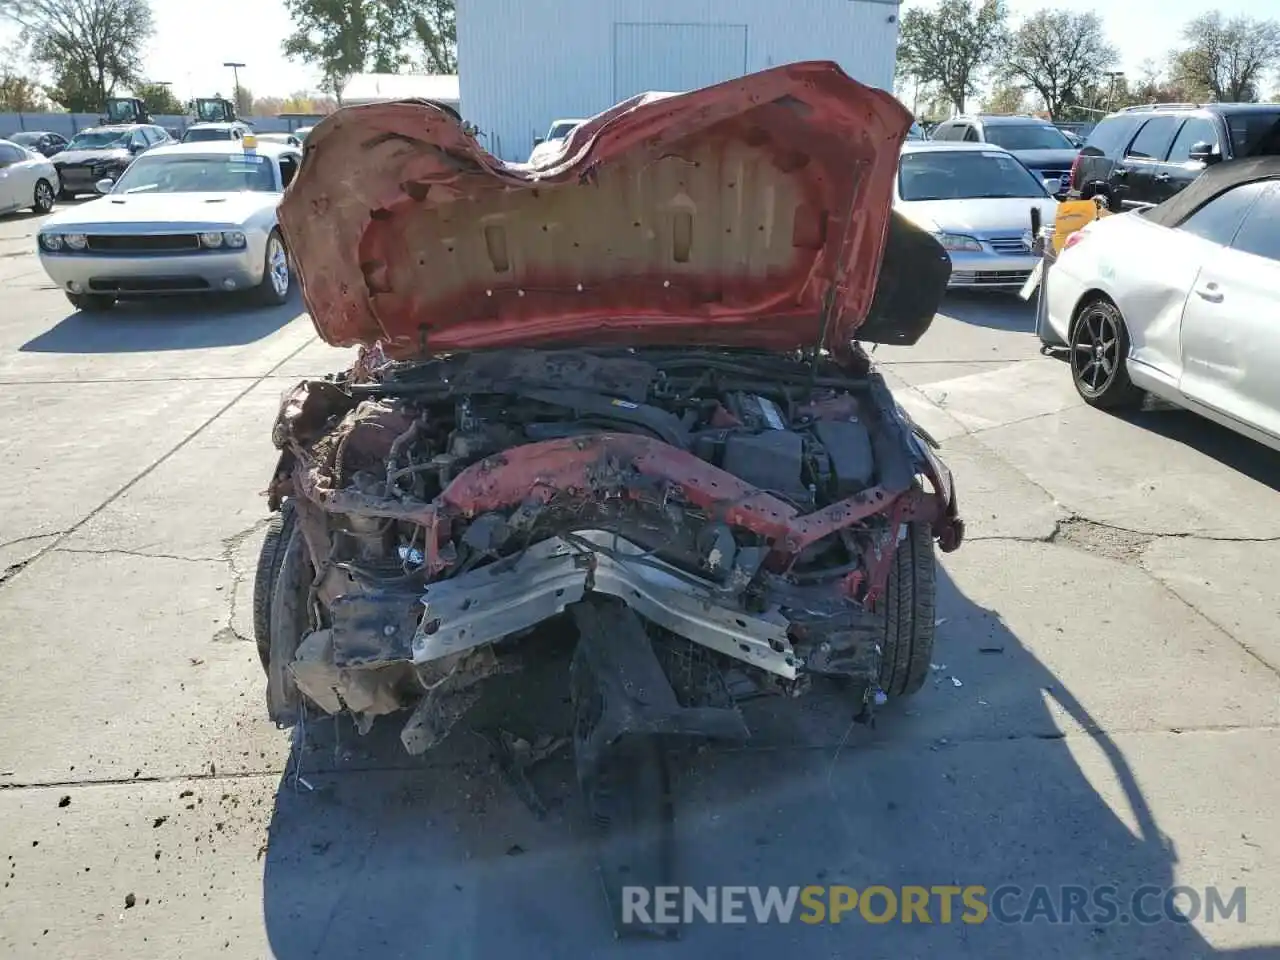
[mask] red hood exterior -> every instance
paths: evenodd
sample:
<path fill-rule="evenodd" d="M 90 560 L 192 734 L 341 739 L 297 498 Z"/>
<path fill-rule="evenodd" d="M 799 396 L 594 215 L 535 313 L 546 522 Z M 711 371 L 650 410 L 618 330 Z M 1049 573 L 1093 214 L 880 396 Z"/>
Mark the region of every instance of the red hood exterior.
<path fill-rule="evenodd" d="M 871 306 L 885 241 L 899 149 L 912 118 L 893 97 L 852 80 L 831 62 L 806 62 L 779 67 L 691 93 L 627 100 L 576 129 L 556 158 L 539 168 L 504 163 L 486 152 L 448 112 L 422 101 L 402 101 L 345 108 L 320 123 L 307 139 L 305 160 L 278 213 L 316 329 L 329 344 L 381 344 L 389 357 L 406 358 L 463 349 L 560 344 L 698 344 L 788 350 L 817 343 L 824 304 L 830 299 L 831 315 L 825 346 L 837 352 L 846 346 Z"/>

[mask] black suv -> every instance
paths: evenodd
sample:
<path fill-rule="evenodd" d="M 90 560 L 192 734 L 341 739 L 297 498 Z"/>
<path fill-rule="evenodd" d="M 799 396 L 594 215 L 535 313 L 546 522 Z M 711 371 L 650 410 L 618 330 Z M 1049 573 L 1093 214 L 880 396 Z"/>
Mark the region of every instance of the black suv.
<path fill-rule="evenodd" d="M 1026 115 L 975 115 L 955 117 L 938 125 L 931 134 L 931 139 L 990 143 L 1000 147 L 1012 154 L 1041 179 L 1056 178 L 1061 184 L 1060 195 L 1067 190 L 1069 172 L 1079 150 L 1064 133 L 1049 121 Z"/>
<path fill-rule="evenodd" d="M 1280 103 L 1220 103 L 1212 104 L 1157 104 L 1129 107 L 1106 117 L 1091 131 L 1070 174 L 1072 195 L 1105 197 L 1112 210 L 1139 208 L 1163 202 L 1190 184 L 1207 165 L 1246 156 L 1280 153 Z"/>
<path fill-rule="evenodd" d="M 80 130 L 64 148 L 52 158 L 61 180 L 61 199 L 70 200 L 79 194 L 96 192 L 95 183 L 104 178 L 117 179 L 137 155 L 159 145 L 171 143 L 172 139 L 164 129 L 152 124 L 116 124 Z"/>

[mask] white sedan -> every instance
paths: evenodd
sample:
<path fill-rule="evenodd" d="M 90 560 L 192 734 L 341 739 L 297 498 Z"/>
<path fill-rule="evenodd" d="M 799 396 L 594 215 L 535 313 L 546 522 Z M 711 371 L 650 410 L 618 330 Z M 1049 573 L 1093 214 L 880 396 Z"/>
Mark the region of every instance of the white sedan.
<path fill-rule="evenodd" d="M 1186 189 L 1158 206 L 1097 220 L 1072 236 L 1050 272 L 1047 293 L 1049 326 L 1069 347 L 1072 376 L 1079 395 L 1092 406 L 1114 409 L 1139 403 L 1145 391 L 1206 417 L 1270 447 L 1280 449 L 1280 235 L 1280 156 L 1230 162 L 1211 167 Z"/>
<path fill-rule="evenodd" d="M 250 135 L 243 139 L 159 146 L 135 159 L 117 182 L 102 180 L 97 187 L 106 196 L 47 218 L 41 225 L 37 239 L 42 267 L 78 310 L 109 310 L 120 297 L 141 297 L 182 293 L 248 291 L 266 306 L 284 304 L 291 293 L 291 269 L 276 214 L 283 192 L 301 165 L 301 151 L 288 145 L 261 143 Z"/>
<path fill-rule="evenodd" d="M 52 162 L 40 155 L 8 140 L 0 140 L 0 214 L 22 209 L 29 208 L 38 214 L 48 213 L 52 208 L 60 187 L 58 175 Z"/>
<path fill-rule="evenodd" d="M 1032 210 L 1037 212 L 1039 222 L 1053 223 L 1058 205 L 1053 195 L 1061 188 L 1057 181 L 1042 181 L 1009 152 L 995 145 L 965 142 L 908 140 L 902 147 L 894 200 L 894 209 L 934 236 L 948 252 L 953 266 L 948 287 L 1015 290 L 1023 286 L 1040 259 L 1033 251 Z"/>

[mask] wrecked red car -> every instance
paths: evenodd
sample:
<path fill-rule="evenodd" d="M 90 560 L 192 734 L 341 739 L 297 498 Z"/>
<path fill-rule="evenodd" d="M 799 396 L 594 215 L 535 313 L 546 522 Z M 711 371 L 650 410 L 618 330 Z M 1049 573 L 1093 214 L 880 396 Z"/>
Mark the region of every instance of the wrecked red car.
<path fill-rule="evenodd" d="M 415 754 L 437 744 L 539 626 L 553 620 L 578 633 L 572 671 L 576 747 L 585 763 L 625 732 L 745 737 L 735 703 L 749 694 L 802 695 L 819 676 L 843 680 L 857 712 L 918 690 L 927 674 L 934 633 L 935 543 L 951 551 L 964 535 L 949 470 L 893 398 L 860 343 L 913 343 L 927 330 L 949 277 L 950 261 L 934 239 L 891 213 L 892 182 L 911 117 L 890 95 L 855 83 L 834 64 L 801 62 L 683 95 L 631 99 L 578 127 L 556 158 L 534 169 L 489 156 L 452 113 L 421 101 L 345 108 L 316 126 L 279 217 L 315 327 L 329 344 L 364 346 L 352 370 L 299 384 L 285 395 L 272 436 L 282 455 L 268 492 L 275 517 L 259 566 L 254 613 L 272 717 L 287 725 L 304 709 L 351 715 L 363 731 L 379 716 L 409 710 L 401 740 Z"/>

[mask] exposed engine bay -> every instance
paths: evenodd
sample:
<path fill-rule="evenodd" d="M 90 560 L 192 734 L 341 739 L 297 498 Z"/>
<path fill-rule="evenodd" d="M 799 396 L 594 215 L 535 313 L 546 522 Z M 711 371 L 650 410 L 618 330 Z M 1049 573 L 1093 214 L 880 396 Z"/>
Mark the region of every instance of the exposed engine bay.
<path fill-rule="evenodd" d="M 363 730 L 379 715 L 415 707 L 401 737 L 407 749 L 420 753 L 440 740 L 474 700 L 476 683 L 508 668 L 503 651 L 532 629 L 586 600 L 607 601 L 637 617 L 656 644 L 694 650 L 715 675 L 713 700 L 768 693 L 799 695 L 816 675 L 847 678 L 869 711 L 877 699 L 911 693 L 924 681 L 932 639 L 933 540 L 953 550 L 963 537 L 949 475 L 859 350 L 846 362 L 750 351 L 682 349 L 494 350 L 393 364 L 368 350 L 352 370 L 332 380 L 303 382 L 286 394 L 272 436 L 283 455 L 270 489 L 271 505 L 283 513 L 265 549 L 256 614 L 273 718 L 289 724 L 304 703 L 329 713 L 350 713 Z M 686 704 L 699 695 L 676 690 Z"/>

